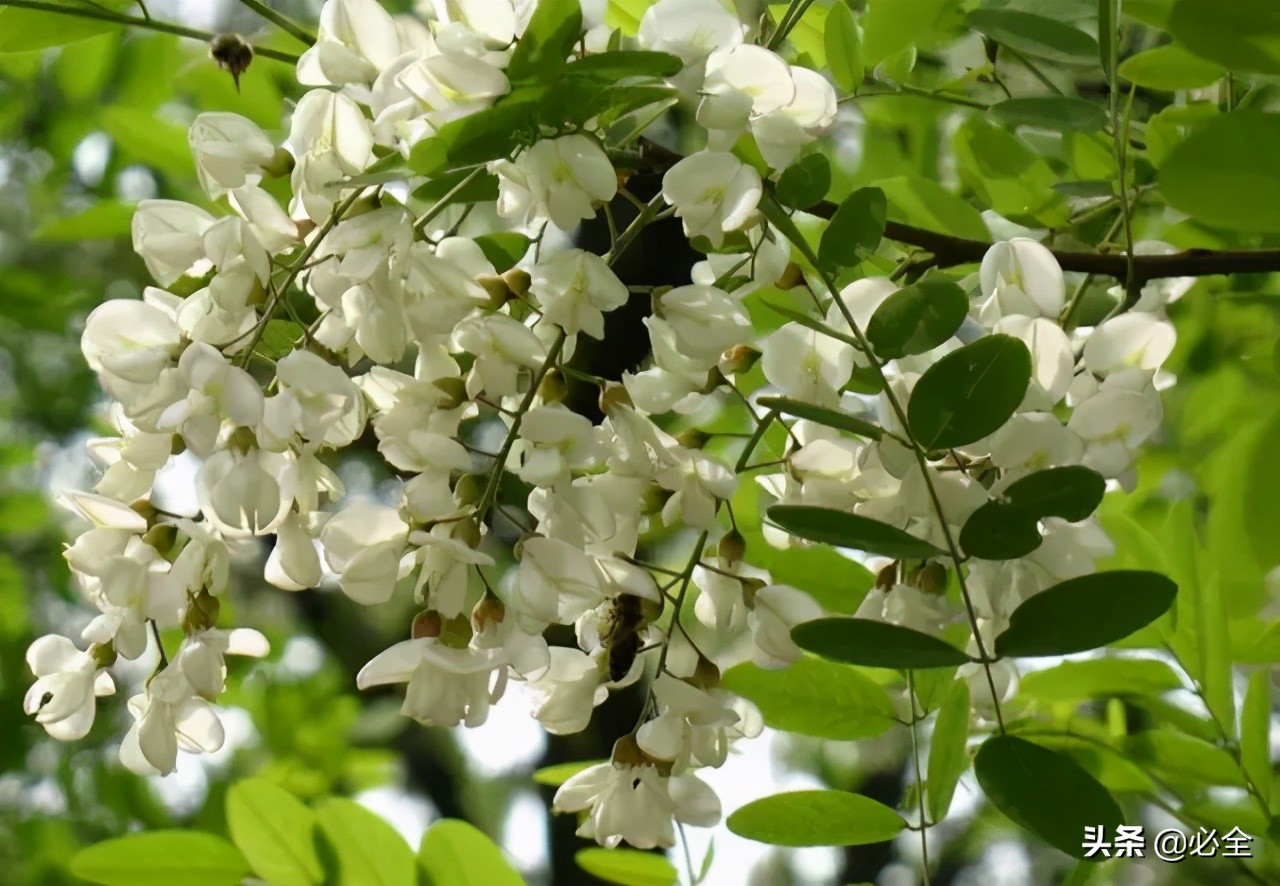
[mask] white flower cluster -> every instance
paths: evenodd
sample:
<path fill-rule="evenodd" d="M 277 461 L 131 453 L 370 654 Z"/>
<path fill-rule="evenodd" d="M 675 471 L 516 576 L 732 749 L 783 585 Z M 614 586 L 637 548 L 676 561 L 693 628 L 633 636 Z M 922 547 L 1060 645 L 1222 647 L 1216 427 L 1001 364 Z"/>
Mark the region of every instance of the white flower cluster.
<path fill-rule="evenodd" d="M 481 245 L 433 211 L 419 218 L 391 189 L 350 179 L 512 91 L 505 69 L 533 8 L 520 0 L 436 0 L 431 23 L 391 16 L 374 0 L 327 0 L 317 42 L 297 66 L 305 86 L 281 150 L 252 122 L 232 114 L 201 114 L 189 131 L 201 183 L 222 216 L 179 201 L 144 200 L 133 221 L 134 246 L 158 284 L 137 300 L 109 300 L 87 318 L 82 351 L 112 399 L 120 435 L 91 445 L 105 472 L 95 489 L 65 499 L 91 526 L 66 552 L 78 585 L 99 614 L 84 632 L 87 653 L 57 635 L 36 640 L 27 657 L 37 678 L 25 706 L 59 740 L 84 737 L 93 721 L 96 696 L 115 691 L 105 666 L 141 655 L 169 629 L 185 638 L 128 706 L 135 720 L 120 755 L 136 772 L 172 772 L 177 750 L 214 751 L 223 739 L 213 702 L 224 687 L 226 654 L 264 656 L 267 642 L 256 630 L 218 627 L 219 597 L 228 585 L 230 543 L 270 538 L 265 580 L 286 591 L 315 587 L 329 571 L 352 600 L 371 605 L 408 593 L 421 605 L 409 638 L 373 658 L 358 675 L 359 687 L 405 683 L 404 714 L 428 725 L 481 724 L 513 678 L 529 685 L 538 720 L 554 734 L 583 730 L 597 704 L 656 665 L 643 722 L 615 748 L 614 759 L 572 777 L 555 797 L 557 810 L 585 813 L 579 833 L 608 845 L 671 846 L 674 823 L 713 824 L 719 802 L 694 770 L 723 763 L 731 741 L 762 729 L 757 711 L 719 687 L 719 670 L 686 636 L 677 609 L 694 586 L 694 614 L 709 631 L 749 635 L 756 664 L 780 668 L 799 656 L 789 628 L 824 614 L 813 598 L 744 563 L 731 534 L 708 562 L 706 548 L 726 535 L 719 513 L 740 482 L 729 463 L 665 432 L 655 418 L 719 404 L 758 357 L 774 393 L 871 417 L 900 434 L 890 407 L 844 391 L 867 357 L 846 341 L 791 322 L 761 340 L 742 299 L 794 271 L 787 242 L 762 220 L 762 174 L 729 150 L 747 133 L 775 175 L 834 121 L 836 95 L 824 78 L 748 41 L 754 34 L 716 0 L 660 0 L 643 17 L 637 46 L 678 55 L 685 68 L 669 81 L 695 109 L 707 145 L 666 172 L 661 194 L 689 235 L 718 249 L 731 233 L 747 252 L 709 255 L 688 284 L 654 294 L 651 366 L 599 387 L 604 419 L 598 426 L 562 405 L 565 368 L 580 337 L 603 338 L 605 317 L 630 296 L 605 257 L 575 248 L 538 252 L 500 275 Z M 1020 411 L 998 432 L 927 467 L 952 530 L 1015 479 L 1042 467 L 1081 464 L 1128 483 L 1137 447 L 1156 430 L 1161 409 L 1152 378 L 1173 344 L 1157 300 L 1073 340 L 1055 321 L 1065 302 L 1064 275 L 1042 245 L 1021 239 L 993 246 L 980 268 L 980 298 L 960 335 L 1009 334 L 1027 343 L 1035 376 Z M 920 471 L 893 434 L 869 443 L 799 420 L 783 468 L 758 479 L 772 500 L 853 510 L 940 542 L 940 528 Z M 548 224 L 569 230 L 618 194 L 619 178 L 596 130 L 590 126 L 545 135 L 487 170 L 499 180 L 494 213 L 501 227 L 537 234 Z M 971 563 L 970 582 L 985 630 L 997 630 L 1017 602 L 1058 580 L 1089 571 L 1109 543 L 1095 523 L 1048 519 L 1043 546 L 1022 560 Z M 936 632 L 956 616 L 921 569 L 873 589 L 858 614 Z M 369 436 L 403 487 L 398 503 L 330 507 L 344 494 L 329 455 Z M 198 458 L 196 518 L 171 516 L 149 503 L 158 472 L 183 450 Z M 687 529 L 698 538 L 683 572 L 638 561 L 641 536 L 655 528 Z M 496 575 L 492 519 L 499 509 L 530 525 L 505 576 Z M 903 399 L 926 367 L 961 344 L 958 339 L 886 366 L 892 392 Z M 898 286 L 879 277 L 851 284 L 839 296 L 860 325 Z M 264 178 L 289 174 L 293 195 L 286 208 L 262 188 Z M 578 647 L 548 647 L 548 626 L 574 625 Z M 282 322 L 298 336 L 283 356 L 263 346 Z M 497 452 L 478 451 L 476 427 L 501 422 Z M 300 293 L 314 304 L 314 324 L 286 324 Z M 522 503 L 502 487 L 504 471 L 533 488 Z M 827 324 L 850 332 L 834 305 Z M 796 541 L 769 528 L 771 544 Z"/>

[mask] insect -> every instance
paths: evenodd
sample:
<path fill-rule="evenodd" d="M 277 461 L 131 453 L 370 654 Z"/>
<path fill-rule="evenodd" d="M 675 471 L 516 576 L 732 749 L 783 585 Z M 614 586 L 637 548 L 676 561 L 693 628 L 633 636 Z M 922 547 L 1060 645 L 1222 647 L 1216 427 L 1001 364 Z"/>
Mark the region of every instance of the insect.
<path fill-rule="evenodd" d="M 607 651 L 610 682 L 622 681 L 630 671 L 642 645 L 641 637 L 639 632 L 645 621 L 643 600 L 639 597 L 627 594 L 621 594 L 613 600 L 611 612 L 602 635 L 603 644 Z"/>

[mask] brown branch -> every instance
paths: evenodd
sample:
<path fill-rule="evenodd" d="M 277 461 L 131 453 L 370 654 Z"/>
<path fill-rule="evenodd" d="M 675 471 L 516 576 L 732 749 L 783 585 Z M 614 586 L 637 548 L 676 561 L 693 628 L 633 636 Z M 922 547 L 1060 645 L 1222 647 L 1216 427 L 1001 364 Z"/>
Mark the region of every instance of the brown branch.
<path fill-rule="evenodd" d="M 1140 286 L 1151 280 L 1172 277 L 1198 277 L 1244 273 L 1280 272 L 1280 250 L 1252 250 L 1236 251 L 1193 249 L 1167 255 L 1137 255 L 1132 258 L 1134 285 Z M 979 263 L 991 244 L 987 242 L 958 237 L 888 220 L 884 235 L 892 240 L 928 251 L 932 255 L 931 264 L 937 268 Z M 1063 270 L 1111 277 L 1123 281 L 1129 272 L 1129 259 L 1120 253 L 1051 250 Z M 642 140 L 642 164 L 647 171 L 664 172 L 681 159 L 682 155 L 647 140 Z M 824 201 L 804 211 L 819 218 L 830 219 L 837 208 L 836 204 Z"/>

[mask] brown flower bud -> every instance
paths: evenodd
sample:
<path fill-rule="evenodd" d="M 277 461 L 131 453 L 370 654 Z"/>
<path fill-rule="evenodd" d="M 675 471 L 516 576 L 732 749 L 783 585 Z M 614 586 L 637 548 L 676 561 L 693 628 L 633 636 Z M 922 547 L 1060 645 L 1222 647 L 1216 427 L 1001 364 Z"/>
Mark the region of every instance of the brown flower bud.
<path fill-rule="evenodd" d="M 509 300 L 514 297 L 514 293 L 503 276 L 484 275 L 475 280 L 485 291 L 489 298 L 486 306 L 488 310 L 496 310 L 500 308 Z"/>
<path fill-rule="evenodd" d="M 531 277 L 528 271 L 520 268 L 511 268 L 501 275 L 511 292 L 518 296 L 522 297 L 527 294 L 531 285 Z"/>
<path fill-rule="evenodd" d="M 88 653 L 94 661 L 98 668 L 103 668 L 108 667 L 115 663 L 118 657 L 113 645 L 109 643 L 107 644 L 94 644 L 89 647 Z"/>
<path fill-rule="evenodd" d="M 599 407 L 602 412 L 608 415 L 612 409 L 618 406 L 634 407 L 634 404 L 625 388 L 621 383 L 606 383 L 599 396 Z"/>
<path fill-rule="evenodd" d="M 761 356 L 760 351 L 747 345 L 739 344 L 726 351 L 719 360 L 717 367 L 722 375 L 727 376 L 742 374 L 748 371 L 757 363 Z"/>
<path fill-rule="evenodd" d="M 562 402 L 568 394 L 569 390 L 565 377 L 558 369 L 552 369 L 544 376 L 537 393 L 544 403 L 555 403 Z"/>
<path fill-rule="evenodd" d="M 799 265 L 794 262 L 789 262 L 782 274 L 774 285 L 779 289 L 784 290 L 789 290 L 804 283 L 804 278 L 803 271 Z"/>
<path fill-rule="evenodd" d="M 917 572 L 914 582 L 916 588 L 924 593 L 940 596 L 946 593 L 948 578 L 948 572 L 945 566 L 938 562 L 934 561 L 925 565 Z"/>
<path fill-rule="evenodd" d="M 465 614 L 443 620 L 439 636 L 439 642 L 443 645 L 457 649 L 464 649 L 469 645 L 474 633 L 470 620 Z"/>
<path fill-rule="evenodd" d="M 412 639 L 433 638 L 439 637 L 442 631 L 443 623 L 439 614 L 433 610 L 425 610 L 416 614 L 412 620 L 410 633 Z"/>
<path fill-rule="evenodd" d="M 503 623 L 505 616 L 505 605 L 494 595 L 486 593 L 473 609 L 471 616 L 472 625 L 477 632 L 482 632 L 491 625 Z"/>
<path fill-rule="evenodd" d="M 747 544 L 743 535 L 736 529 L 732 529 L 720 539 L 717 548 L 717 554 L 721 561 L 732 566 L 742 561 L 747 550 Z"/>
<path fill-rule="evenodd" d="M 688 449 L 701 450 L 710 438 L 709 434 L 697 428 L 690 428 L 678 434 L 676 438 L 678 443 L 682 446 Z"/>

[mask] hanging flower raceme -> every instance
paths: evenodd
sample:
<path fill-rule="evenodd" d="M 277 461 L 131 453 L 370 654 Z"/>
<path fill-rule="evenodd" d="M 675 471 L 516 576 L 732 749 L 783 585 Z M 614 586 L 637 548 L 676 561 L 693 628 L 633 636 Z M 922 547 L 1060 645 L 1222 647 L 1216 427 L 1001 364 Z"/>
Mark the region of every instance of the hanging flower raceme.
<path fill-rule="evenodd" d="M 119 754 L 138 773 L 174 772 L 179 752 L 215 752 L 225 739 L 215 703 L 244 661 L 269 653 L 262 633 L 228 623 L 221 604 L 257 548 L 263 579 L 286 592 L 330 585 L 362 606 L 413 602 L 409 636 L 374 656 L 357 675 L 358 687 L 403 686 L 402 713 L 426 725 L 476 726 L 521 690 L 548 732 L 579 733 L 613 690 L 645 680 L 646 706 L 632 734 L 619 740 L 611 760 L 576 773 L 555 794 L 555 810 L 581 815 L 578 833 L 608 846 L 670 847 L 677 824 L 711 825 L 720 819 L 719 799 L 698 775 L 762 730 L 761 715 L 720 672 L 744 662 L 783 673 L 804 655 L 793 629 L 833 613 L 797 579 L 760 568 L 770 544 L 801 560 L 814 533 L 778 517 L 792 506 L 879 525 L 907 555 L 870 559 L 876 586 L 839 611 L 946 639 L 967 624 L 975 659 L 1027 598 L 1091 571 L 1112 546 L 1094 516 L 1049 510 L 1020 527 L 1026 550 L 983 550 L 967 529 L 986 514 L 1026 516 L 1023 481 L 1055 468 L 1088 469 L 1095 485 L 1131 486 L 1140 450 L 1158 429 L 1174 330 L 1161 311 L 1176 292 L 1145 291 L 1136 308 L 1081 329 L 1062 327 L 1070 282 L 1047 247 L 1027 237 L 992 244 L 971 281 L 934 270 L 915 287 L 950 298 L 951 328 L 895 337 L 881 326 L 910 297 L 896 276 L 835 277 L 778 216 L 778 179 L 835 121 L 835 90 L 785 46 L 747 42 L 761 35 L 717 0 L 660 0 L 644 14 L 635 43 L 676 58 L 610 53 L 594 31 L 539 68 L 549 44 L 523 38 L 535 5 L 521 0 L 435 0 L 430 23 L 388 13 L 376 0 L 329 0 L 296 75 L 306 87 L 287 122 L 268 130 L 232 113 L 198 115 L 188 137 L 210 209 L 172 200 L 142 200 L 133 219 L 133 246 L 158 286 L 99 306 L 86 318 L 81 351 L 109 397 L 115 436 L 90 443 L 104 471 L 93 490 L 63 496 L 80 524 L 64 556 L 90 615 L 81 640 L 45 635 L 27 653 L 35 679 L 23 706 L 56 739 L 84 737 L 117 657 L 159 661 L 148 681 L 127 691 L 132 722 Z M 1029 369 L 999 417 L 953 440 L 953 422 L 930 428 L 908 410 L 973 346 L 1012 349 Z M 694 115 L 700 149 L 670 165 L 651 200 L 633 194 L 634 137 L 678 95 Z M 645 224 L 672 217 L 707 258 L 674 286 L 630 285 L 619 263 Z M 592 374 L 590 353 L 612 348 L 610 314 L 643 306 L 648 354 L 607 378 Z M 1017 690 L 1015 665 L 962 669 L 984 718 Z M 390 479 L 346 503 L 337 463 L 356 453 Z M 193 512 L 165 511 L 166 476 L 179 456 L 195 466 Z M 583 221 L 611 232 L 603 254 L 562 242 Z M 562 123 L 549 109 L 550 79 L 571 83 L 576 101 Z M 762 309 L 788 288 L 798 296 L 781 319 Z M 635 207 L 634 228 L 615 224 L 619 200 Z M 290 193 L 279 198 L 267 178 L 287 176 Z"/>

